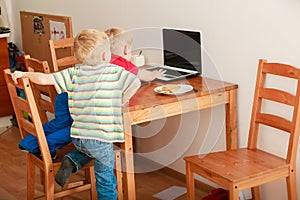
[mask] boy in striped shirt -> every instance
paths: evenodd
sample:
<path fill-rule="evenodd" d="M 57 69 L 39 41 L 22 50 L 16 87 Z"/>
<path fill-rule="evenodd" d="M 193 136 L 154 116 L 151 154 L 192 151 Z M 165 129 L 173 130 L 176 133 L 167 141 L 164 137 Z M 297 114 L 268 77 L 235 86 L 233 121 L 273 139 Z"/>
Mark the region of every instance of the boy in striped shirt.
<path fill-rule="evenodd" d="M 145 69 L 140 69 L 130 62 L 131 57 L 132 45 L 133 40 L 129 33 L 119 28 L 110 28 L 105 31 L 109 38 L 110 43 L 111 57 L 110 63 L 120 66 L 126 70 L 134 74 L 142 81 L 152 81 L 156 78 L 163 75 L 165 71 L 161 70 L 149 71 Z M 77 150 L 75 150 L 65 155 L 62 164 L 58 172 L 55 177 L 56 182 L 61 186 L 65 186 L 66 183 L 71 173 L 75 173 L 83 167 L 93 159 Z"/>
<path fill-rule="evenodd" d="M 116 182 L 114 171 L 114 157 L 113 142 L 124 142 L 124 138 L 122 114 L 122 105 L 129 100 L 132 95 L 137 91 L 140 86 L 140 81 L 135 75 L 116 65 L 109 64 L 111 57 L 109 40 L 106 34 L 97 30 L 91 29 L 82 30 L 75 38 L 74 51 L 76 57 L 81 64 L 52 74 L 46 74 L 31 72 L 16 72 L 12 75 L 15 81 L 21 77 L 27 77 L 35 83 L 48 85 L 53 83 L 58 93 L 64 92 L 68 92 L 69 104 L 70 113 L 74 121 L 71 128 L 71 134 L 72 140 L 78 151 L 94 159 L 96 182 L 98 199 L 117 199 Z"/>

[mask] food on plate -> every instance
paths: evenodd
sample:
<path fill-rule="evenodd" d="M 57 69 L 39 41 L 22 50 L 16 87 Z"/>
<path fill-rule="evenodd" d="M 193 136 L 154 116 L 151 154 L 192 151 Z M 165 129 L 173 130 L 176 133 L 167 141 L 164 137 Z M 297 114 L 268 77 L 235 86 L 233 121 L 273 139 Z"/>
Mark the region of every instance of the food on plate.
<path fill-rule="evenodd" d="M 159 90 L 158 88 L 157 92 L 167 94 L 171 94 L 175 92 L 180 89 L 180 85 L 172 84 L 165 84 L 167 85 L 163 85 Z"/>

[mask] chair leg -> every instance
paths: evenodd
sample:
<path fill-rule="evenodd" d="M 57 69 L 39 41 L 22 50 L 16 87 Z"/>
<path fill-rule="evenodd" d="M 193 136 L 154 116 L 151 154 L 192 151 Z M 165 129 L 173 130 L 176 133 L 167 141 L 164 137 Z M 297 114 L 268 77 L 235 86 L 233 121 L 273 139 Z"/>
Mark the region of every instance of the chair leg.
<path fill-rule="evenodd" d="M 89 176 L 89 181 L 91 185 L 91 187 L 90 196 L 92 200 L 96 200 L 97 199 L 97 195 L 96 184 L 95 179 L 94 166 L 91 166 L 91 168 L 90 166 L 86 172 L 86 175 L 88 172 Z"/>
<path fill-rule="evenodd" d="M 190 200 L 195 200 L 195 190 L 194 175 L 191 169 L 190 163 L 186 161 L 186 179 L 187 195 L 187 199 Z"/>
<path fill-rule="evenodd" d="M 26 156 L 27 160 L 27 199 L 34 199 L 34 194 L 35 178 L 35 167 L 33 163 L 31 161 L 30 155 L 31 156 L 28 152 Z"/>
<path fill-rule="evenodd" d="M 287 189 L 288 197 L 289 200 L 297 200 L 297 195 L 296 180 L 296 173 L 291 172 L 290 174 L 291 175 L 287 177 L 286 180 Z"/>
<path fill-rule="evenodd" d="M 45 179 L 45 192 L 46 200 L 53 200 L 54 198 L 54 172 L 45 171 L 44 175 Z"/>
<path fill-rule="evenodd" d="M 117 183 L 118 196 L 118 200 L 123 200 L 124 196 L 123 198 L 123 180 L 122 167 L 121 156 L 121 152 L 118 150 L 117 149 L 114 153 L 115 157 L 115 167 Z"/>
<path fill-rule="evenodd" d="M 84 169 L 85 171 L 85 181 L 91 184 L 90 193 L 90 199 L 92 200 L 96 200 L 97 198 L 97 192 L 96 188 L 95 181 L 94 166 L 89 166 L 91 167 L 88 167 Z"/>
<path fill-rule="evenodd" d="M 251 188 L 252 198 L 252 199 L 256 200 L 260 200 L 260 191 L 259 186 L 258 186 Z"/>

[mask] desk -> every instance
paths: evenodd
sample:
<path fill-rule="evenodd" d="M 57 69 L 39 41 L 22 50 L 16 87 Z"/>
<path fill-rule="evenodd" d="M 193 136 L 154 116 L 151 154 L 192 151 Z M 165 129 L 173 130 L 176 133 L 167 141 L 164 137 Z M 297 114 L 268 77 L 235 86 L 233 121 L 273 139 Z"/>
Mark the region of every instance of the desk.
<path fill-rule="evenodd" d="M 226 105 L 226 149 L 233 149 L 237 148 L 236 110 L 236 91 L 238 86 L 235 84 L 224 82 L 199 76 L 183 80 L 177 81 L 173 83 L 184 83 L 192 85 L 195 90 L 179 96 L 163 95 L 154 93 L 153 89 L 158 86 L 165 83 L 155 82 L 143 85 L 131 99 L 129 105 L 123 108 L 125 138 L 125 142 L 121 145 L 125 152 L 124 158 L 125 164 L 124 182 L 125 192 L 125 198 L 132 200 L 136 199 L 133 156 L 132 133 L 132 125 L 134 125 L 155 120 L 182 114 L 207 108 L 220 105 Z"/>

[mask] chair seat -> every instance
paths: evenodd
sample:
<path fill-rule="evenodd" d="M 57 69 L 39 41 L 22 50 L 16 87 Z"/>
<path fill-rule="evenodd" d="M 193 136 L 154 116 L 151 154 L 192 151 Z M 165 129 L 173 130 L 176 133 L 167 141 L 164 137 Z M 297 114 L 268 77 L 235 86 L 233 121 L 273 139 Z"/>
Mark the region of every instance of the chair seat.
<path fill-rule="evenodd" d="M 270 173 L 276 174 L 276 176 L 280 176 L 284 177 L 288 176 L 289 166 L 284 159 L 273 155 L 261 150 L 256 149 L 254 150 L 250 150 L 246 148 L 241 149 L 233 150 L 210 153 L 206 155 L 205 154 L 185 157 L 186 162 L 190 163 L 193 171 L 201 173 L 198 175 L 207 174 L 203 176 L 209 179 L 209 177 L 219 177 L 227 180 L 234 183 L 246 181 L 257 177 L 261 177 Z"/>

